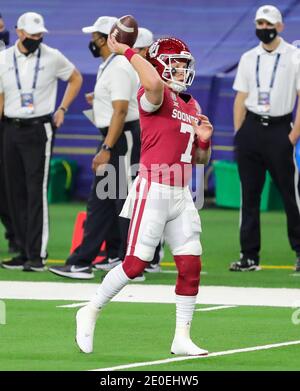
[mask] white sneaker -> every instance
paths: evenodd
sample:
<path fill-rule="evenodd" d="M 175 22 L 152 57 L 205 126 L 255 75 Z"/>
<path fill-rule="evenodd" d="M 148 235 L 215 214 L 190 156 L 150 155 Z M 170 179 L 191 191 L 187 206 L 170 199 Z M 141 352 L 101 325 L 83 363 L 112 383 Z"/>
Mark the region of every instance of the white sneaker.
<path fill-rule="evenodd" d="M 78 310 L 76 317 L 76 342 L 81 351 L 85 353 L 93 353 L 93 343 L 94 331 L 96 323 L 97 318 L 100 310 L 95 309 L 88 305 Z"/>
<path fill-rule="evenodd" d="M 171 348 L 171 354 L 181 355 L 194 356 L 200 356 L 207 355 L 209 351 L 200 348 L 196 345 L 193 343 L 191 339 L 181 338 L 174 338 Z"/>

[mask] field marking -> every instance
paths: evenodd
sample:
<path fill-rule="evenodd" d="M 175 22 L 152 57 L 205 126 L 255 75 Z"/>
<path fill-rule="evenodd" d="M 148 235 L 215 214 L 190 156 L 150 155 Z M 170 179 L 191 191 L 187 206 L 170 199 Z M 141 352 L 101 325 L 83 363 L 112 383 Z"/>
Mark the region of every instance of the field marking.
<path fill-rule="evenodd" d="M 293 303 L 300 302 L 300 289 L 292 288 L 252 288 L 221 286 L 201 286 L 197 300 L 197 304 L 207 304 L 211 306 L 222 305 L 264 306 L 277 307 L 293 307 Z M 83 282 L 32 282 L 10 281 L 0 281 L 0 299 L 46 300 L 60 300 L 72 302 L 79 301 L 89 301 L 94 296 L 99 284 Z M 145 284 L 131 283 L 126 286 L 114 297 L 113 301 L 119 302 L 140 303 L 158 303 L 175 304 L 175 298 L 174 285 L 151 285 Z"/>
<path fill-rule="evenodd" d="M 82 307 L 88 304 L 90 302 L 82 302 L 78 303 L 74 303 L 66 305 L 59 305 L 55 307 L 57 308 L 75 308 Z"/>
<path fill-rule="evenodd" d="M 294 266 L 282 265 L 283 266 L 277 265 L 261 265 L 261 268 L 264 270 L 294 270 Z"/>
<path fill-rule="evenodd" d="M 195 311 L 202 312 L 218 310 L 223 309 L 231 308 L 235 308 L 238 306 L 234 305 L 228 305 L 224 306 L 217 306 L 205 308 L 195 309 Z"/>
<path fill-rule="evenodd" d="M 298 272 L 296 273 L 290 274 L 290 276 L 295 277 L 300 277 L 300 273 Z"/>
<path fill-rule="evenodd" d="M 294 266 L 284 265 L 261 265 L 261 268 L 264 270 L 294 270 Z M 50 259 L 48 262 L 50 264 L 64 264 L 65 262 L 65 260 Z M 165 266 L 170 267 L 168 266 L 174 267 L 176 266 L 174 262 L 169 261 L 165 261 L 160 263 L 161 266 Z M 202 274 L 207 274 L 207 272 L 202 272 Z"/>
<path fill-rule="evenodd" d="M 170 363 L 198 359 L 206 359 L 208 358 L 222 356 L 255 351 L 265 350 L 282 347 L 296 345 L 300 344 L 300 339 L 295 341 L 291 341 L 273 344 L 263 345 L 245 348 L 238 349 L 234 349 L 225 351 L 210 353 L 206 356 L 189 356 L 172 358 L 160 360 L 146 362 L 142 362 L 122 365 L 112 367 L 95 369 L 88 371 L 111 371 L 127 369 L 140 367 L 157 365 L 166 364 Z"/>

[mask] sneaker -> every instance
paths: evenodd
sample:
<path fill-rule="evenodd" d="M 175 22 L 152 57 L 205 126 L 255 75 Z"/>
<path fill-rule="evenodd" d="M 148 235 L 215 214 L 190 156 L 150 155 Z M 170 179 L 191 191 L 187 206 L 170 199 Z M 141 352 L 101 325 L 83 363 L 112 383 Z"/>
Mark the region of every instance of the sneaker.
<path fill-rule="evenodd" d="M 148 266 L 144 269 L 145 272 L 152 273 L 157 273 L 161 272 L 161 268 L 159 264 L 155 263 L 155 264 L 150 262 Z"/>
<path fill-rule="evenodd" d="M 146 280 L 146 278 L 144 274 L 142 272 L 141 274 L 134 278 L 129 281 L 139 282 L 142 282 Z"/>
<path fill-rule="evenodd" d="M 49 268 L 49 271 L 57 275 L 74 279 L 92 279 L 94 278 L 94 274 L 91 266 L 69 265 L 71 264 L 68 265 L 52 267 Z"/>
<path fill-rule="evenodd" d="M 172 343 L 171 350 L 171 354 L 190 356 L 204 356 L 208 354 L 208 351 L 199 347 L 195 344 L 194 344 L 190 338 L 183 338 L 175 337 Z"/>
<path fill-rule="evenodd" d="M 44 260 L 40 259 L 36 260 L 29 260 L 25 262 L 24 266 L 23 271 L 32 272 L 32 271 L 37 272 L 42 272 L 47 270 L 47 268 L 44 262 L 45 262 Z"/>
<path fill-rule="evenodd" d="M 245 258 L 241 258 L 239 261 L 231 263 L 230 267 L 229 268 L 230 271 L 257 271 L 261 270 L 261 268 L 258 264 L 258 261 L 253 261 L 255 260 Z"/>
<path fill-rule="evenodd" d="M 76 317 L 76 342 L 80 350 L 85 353 L 93 353 L 93 345 L 94 331 L 99 311 L 91 306 L 87 305 L 78 310 Z"/>
<path fill-rule="evenodd" d="M 296 262 L 295 269 L 296 272 L 300 272 L 300 257 L 298 257 Z"/>
<path fill-rule="evenodd" d="M 106 271 L 110 271 L 111 270 L 122 262 L 120 258 L 116 257 L 117 258 L 106 258 L 108 259 L 100 263 L 94 265 L 94 267 L 98 270 Z"/>
<path fill-rule="evenodd" d="M 24 270 L 24 265 L 27 260 L 24 258 L 20 256 L 17 256 L 8 261 L 3 261 L 1 264 L 2 267 L 6 269 Z"/>

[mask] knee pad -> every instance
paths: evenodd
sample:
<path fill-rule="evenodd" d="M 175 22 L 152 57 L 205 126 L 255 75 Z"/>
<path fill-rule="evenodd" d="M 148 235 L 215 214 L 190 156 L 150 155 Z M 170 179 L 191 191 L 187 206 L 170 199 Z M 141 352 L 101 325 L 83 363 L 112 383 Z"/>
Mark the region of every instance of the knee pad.
<path fill-rule="evenodd" d="M 148 262 L 143 261 L 138 258 L 139 257 L 131 256 L 126 256 L 124 261 L 122 265 L 124 271 L 128 278 L 132 279 L 136 277 L 142 273 L 147 265 L 148 265 Z"/>
<path fill-rule="evenodd" d="M 164 224 L 159 221 L 154 221 L 149 219 L 147 225 L 142 229 L 138 239 L 133 249 L 129 249 L 129 252 L 142 260 L 151 262 L 154 256 L 155 250 L 160 241 L 164 228 Z"/>
<path fill-rule="evenodd" d="M 178 276 L 175 290 L 176 294 L 184 296 L 196 296 L 198 292 L 199 288 L 200 277 L 201 265 L 201 261 L 200 256 L 186 255 L 179 256 L 174 256 L 175 261 L 178 272 Z"/>

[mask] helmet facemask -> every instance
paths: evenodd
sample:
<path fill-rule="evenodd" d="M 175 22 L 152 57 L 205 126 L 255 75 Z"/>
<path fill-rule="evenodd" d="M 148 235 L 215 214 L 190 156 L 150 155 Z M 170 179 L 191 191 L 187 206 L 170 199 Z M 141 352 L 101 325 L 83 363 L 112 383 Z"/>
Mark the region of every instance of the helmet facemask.
<path fill-rule="evenodd" d="M 188 52 L 182 52 L 179 54 L 160 54 L 156 59 L 163 65 L 164 69 L 161 75 L 162 78 L 167 81 L 170 81 L 169 86 L 176 92 L 181 92 L 186 91 L 187 87 L 191 85 L 194 79 L 195 73 L 194 64 L 195 66 L 195 61 L 192 55 Z M 186 63 L 185 67 L 179 66 L 181 67 L 176 67 L 176 63 Z M 179 80 L 175 77 L 179 74 L 182 74 L 183 76 L 182 80 Z"/>

